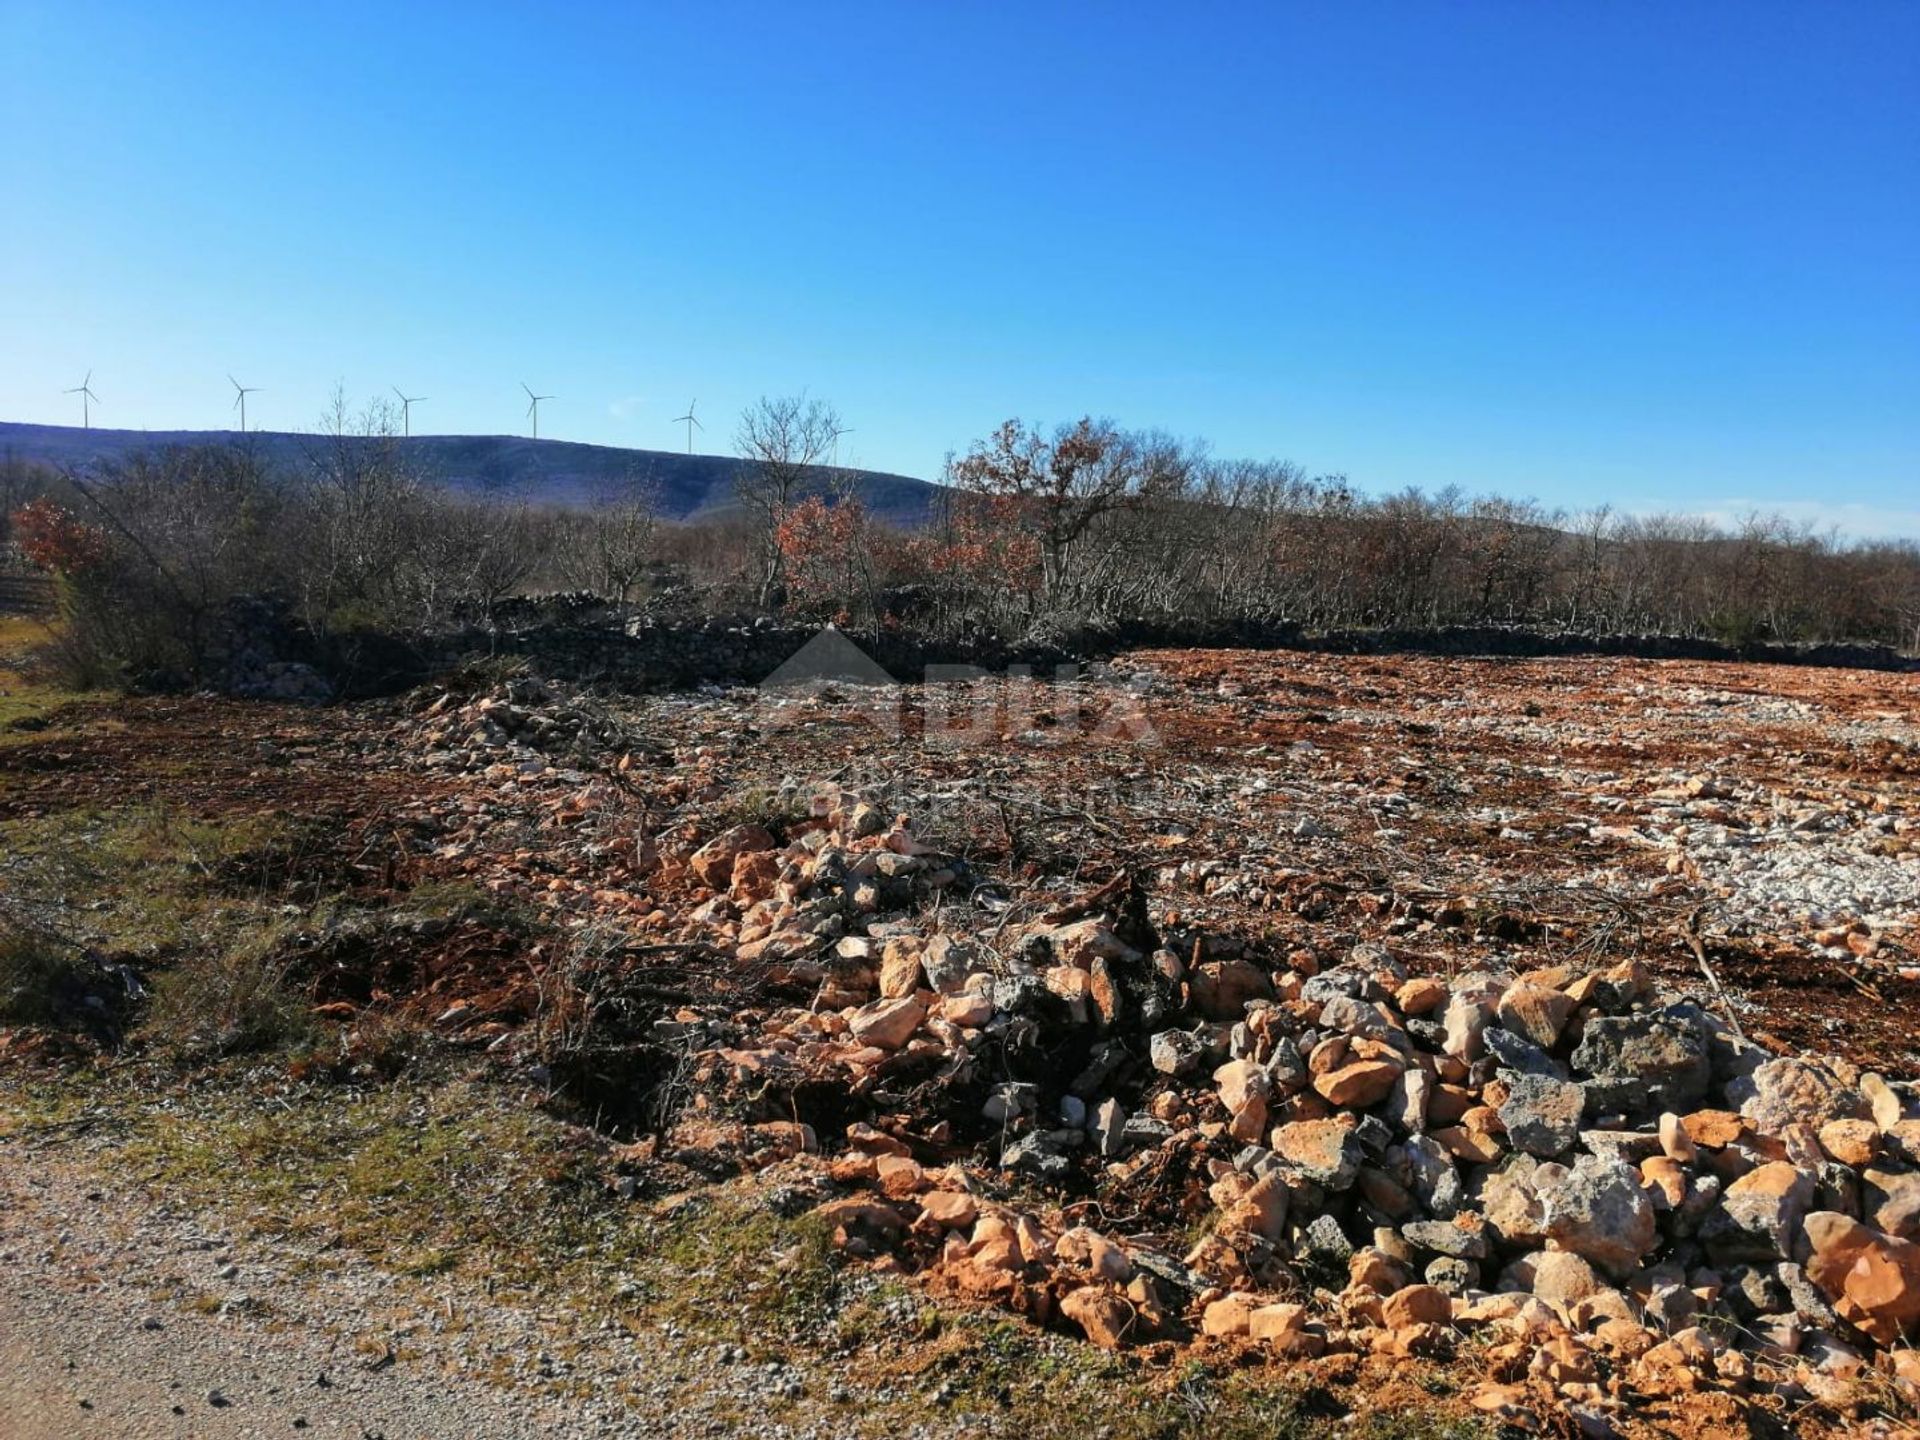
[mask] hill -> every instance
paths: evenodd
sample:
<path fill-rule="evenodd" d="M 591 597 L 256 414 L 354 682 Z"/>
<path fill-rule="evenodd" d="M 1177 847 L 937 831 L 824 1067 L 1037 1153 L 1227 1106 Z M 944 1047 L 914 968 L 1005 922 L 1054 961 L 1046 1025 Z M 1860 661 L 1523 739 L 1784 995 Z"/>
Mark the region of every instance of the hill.
<path fill-rule="evenodd" d="M 638 475 L 656 485 L 663 514 L 675 520 L 716 517 L 733 507 L 735 478 L 746 462 L 732 456 L 696 455 L 510 436 L 425 435 L 396 441 L 424 471 L 450 487 L 467 493 L 492 494 L 569 507 L 586 505 Z M 121 430 L 0 422 L 0 456 L 83 470 L 168 446 L 241 443 L 255 449 L 271 467 L 291 469 L 304 464 L 318 437 L 290 432 L 170 431 Z M 872 514 L 892 524 L 911 527 L 926 523 L 942 487 L 913 477 L 865 470 L 858 474 L 858 493 Z M 830 473 L 822 467 L 817 473 L 817 488 L 825 487 Z"/>

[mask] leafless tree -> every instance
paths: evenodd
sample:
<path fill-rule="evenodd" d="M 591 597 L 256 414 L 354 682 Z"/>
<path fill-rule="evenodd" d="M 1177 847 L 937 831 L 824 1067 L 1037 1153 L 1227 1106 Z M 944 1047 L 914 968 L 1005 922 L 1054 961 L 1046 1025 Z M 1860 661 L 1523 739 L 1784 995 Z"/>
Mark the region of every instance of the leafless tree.
<path fill-rule="evenodd" d="M 779 609 L 785 602 L 784 560 L 778 534 L 812 469 L 831 457 L 836 435 L 842 432 L 839 413 L 826 402 L 800 395 L 774 398 L 764 397 L 743 412 L 735 434 L 736 450 L 745 461 L 736 483 L 737 495 L 755 527 L 761 568 L 757 597 L 762 608 Z"/>
<path fill-rule="evenodd" d="M 1042 570 L 1041 605 L 1048 612 L 1064 610 L 1083 597 L 1076 593 L 1076 549 L 1101 517 L 1172 499 L 1186 487 L 1196 457 L 1170 437 L 1121 431 L 1110 422 L 1084 418 L 1047 435 L 1017 419 L 1008 421 L 949 467 L 948 481 L 964 491 L 1007 502 L 1013 519 L 1030 529 L 1038 543 Z"/>
<path fill-rule="evenodd" d="M 656 487 L 645 477 L 631 476 L 614 490 L 599 497 L 587 511 L 567 517 L 560 540 L 559 568 L 567 583 L 617 605 L 627 604 L 655 557 L 659 528 Z"/>

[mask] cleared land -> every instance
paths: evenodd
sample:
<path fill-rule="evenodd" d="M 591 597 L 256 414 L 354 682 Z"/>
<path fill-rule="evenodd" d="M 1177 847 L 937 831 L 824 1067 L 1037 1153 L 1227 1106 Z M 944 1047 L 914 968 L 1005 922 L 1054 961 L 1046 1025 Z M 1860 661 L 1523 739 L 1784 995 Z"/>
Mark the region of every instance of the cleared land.
<path fill-rule="evenodd" d="M 160 1312 L 240 1338 L 281 1329 L 409 1374 L 450 1374 L 505 1395 L 499 1434 L 538 1433 L 534 1397 L 583 1406 L 568 1423 L 827 1433 L 1318 1433 L 1352 1410 L 1382 1436 L 1501 1424 L 1709 1434 L 1901 1423 L 1900 1329 L 1857 1307 L 1823 1322 L 1744 1276 L 1810 1259 L 1796 1227 L 1831 1198 L 1824 1188 L 1712 1245 L 1672 1217 L 1780 1164 L 1828 1188 L 1853 1175 L 1853 1209 L 1902 1243 L 1860 1176 L 1913 1176 L 1911 1078 L 1920 1073 L 1920 713 L 1912 678 L 1844 671 L 1620 660 L 1490 661 L 1172 651 L 1130 654 L 1108 676 L 1054 684 L 597 698 L 485 671 L 396 703 L 306 709 L 197 698 L 97 699 L 0 682 L 0 888 L 10 925 L 63 951 L 68 1010 L 3 1033 L 9 1250 L 50 1285 L 89 1286 L 133 1273 L 77 1195 L 102 1176 L 118 1226 L 159 1209 L 246 1251 L 236 1277 L 182 1262 L 142 1278 Z M 1640 1161 L 1660 1109 L 1610 1091 L 1577 1032 L 1691 999 L 1718 1069 L 1675 1110 L 1741 1110 L 1739 1083 L 1775 1057 L 1832 1056 L 1783 1127 L 1761 1109 L 1637 1184 L 1657 1228 L 1634 1264 L 1561 1229 L 1622 1313 L 1519 1310 L 1514 1265 L 1544 1244 L 1498 1228 L 1470 1244 L 1411 1227 L 1488 1211 L 1489 1175 L 1596 1153 L 1595 1130 Z M 1559 1149 L 1509 1105 L 1521 1074 L 1587 1086 L 1588 1122 Z M 1328 1124 L 1356 1136 L 1352 1176 L 1272 1145 L 1274 1128 Z M 1504 1004 L 1516 973 L 1569 1003 L 1543 1030 Z M 1442 1143 L 1467 1200 L 1436 1203 L 1419 1136 Z M 1457 1055 L 1445 1028 L 1458 1001 L 1504 1049 Z M 1251 1191 L 1278 1167 L 1292 1212 L 1277 1219 Z M 1435 1088 L 1410 1127 L 1403 1077 L 1418 1068 Z M 1236 1291 L 1269 1312 L 1254 1335 L 1222 1301 Z M 1601 1327 L 1629 1315 L 1648 1343 L 1602 1343 Z M 1398 1253 L 1372 1222 L 1419 1237 Z"/>

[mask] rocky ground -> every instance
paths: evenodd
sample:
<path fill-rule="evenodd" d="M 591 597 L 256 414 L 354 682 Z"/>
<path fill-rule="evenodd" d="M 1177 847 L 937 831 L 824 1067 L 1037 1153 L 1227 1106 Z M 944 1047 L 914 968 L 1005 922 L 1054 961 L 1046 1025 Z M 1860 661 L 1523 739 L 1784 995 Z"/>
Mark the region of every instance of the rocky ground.
<path fill-rule="evenodd" d="M 610 698 L 484 674 L 392 704 L 303 709 L 194 698 L 71 710 L 0 747 L 0 881 L 15 908 L 143 984 L 160 984 L 180 945 L 129 946 L 111 903 L 47 880 L 66 823 L 102 847 L 116 807 L 162 808 L 214 827 L 275 815 L 300 843 L 240 860 L 283 912 L 274 943 L 342 1060 L 281 1064 L 273 1082 L 293 1107 L 315 1083 L 367 1083 L 376 1036 L 410 1025 L 482 1081 L 575 1125 L 601 1202 L 662 1223 L 691 1196 L 734 1194 L 821 1239 L 832 1275 L 1113 1354 L 1101 1381 L 1176 1400 L 1159 1434 L 1224 1410 L 1179 1388 L 1201 1373 L 1289 1385 L 1374 1414 L 1387 1377 L 1441 1376 L 1418 1403 L 1435 1421 L 1587 1435 L 1901 1428 L 1920 1394 L 1920 1021 L 1919 705 L 1909 676 L 1611 659 L 1497 661 L 1136 652 L 1103 674 L 1064 681 Z M 913 1367 L 882 1344 L 838 1371 L 790 1325 L 796 1404 L 841 1389 L 820 1433 L 896 1402 L 872 1400 L 873 1367 Z M 1023 1428 L 1019 1396 L 953 1393 L 907 1424 Z M 17 1074 L 44 1075 L 87 1047 L 31 1028 L 0 1040 Z M 641 1425 L 679 1401 L 627 1390 L 618 1413 Z M 76 1268 L 38 1240 L 41 1266 Z"/>

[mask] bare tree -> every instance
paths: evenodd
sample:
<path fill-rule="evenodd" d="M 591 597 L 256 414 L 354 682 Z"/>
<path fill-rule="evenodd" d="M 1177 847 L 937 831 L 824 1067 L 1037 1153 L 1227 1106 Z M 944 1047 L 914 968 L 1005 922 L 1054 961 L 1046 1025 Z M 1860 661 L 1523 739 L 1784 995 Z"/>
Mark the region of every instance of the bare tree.
<path fill-rule="evenodd" d="M 1100 517 L 1174 497 L 1184 488 L 1195 460 L 1184 446 L 1164 435 L 1123 432 L 1110 422 L 1087 419 L 1060 427 L 1050 437 L 1011 419 L 949 467 L 949 482 L 964 490 L 1008 503 L 1015 519 L 1031 529 L 1038 543 L 1042 570 L 1041 603 L 1048 612 L 1062 609 L 1076 601 L 1076 549 Z"/>
<path fill-rule="evenodd" d="M 569 517 L 562 534 L 559 568 L 567 583 L 617 605 L 626 605 L 654 558 L 659 526 L 655 487 L 649 479 L 632 476 L 616 491 L 601 496 L 587 512 Z"/>
<path fill-rule="evenodd" d="M 736 482 L 737 496 L 748 511 L 757 534 L 761 570 L 757 599 L 764 608 L 778 608 L 785 603 L 785 564 L 778 534 L 812 469 L 832 457 L 835 436 L 842 431 L 839 413 L 825 402 L 801 395 L 761 399 L 742 413 L 735 437 L 736 449 L 746 462 Z"/>

